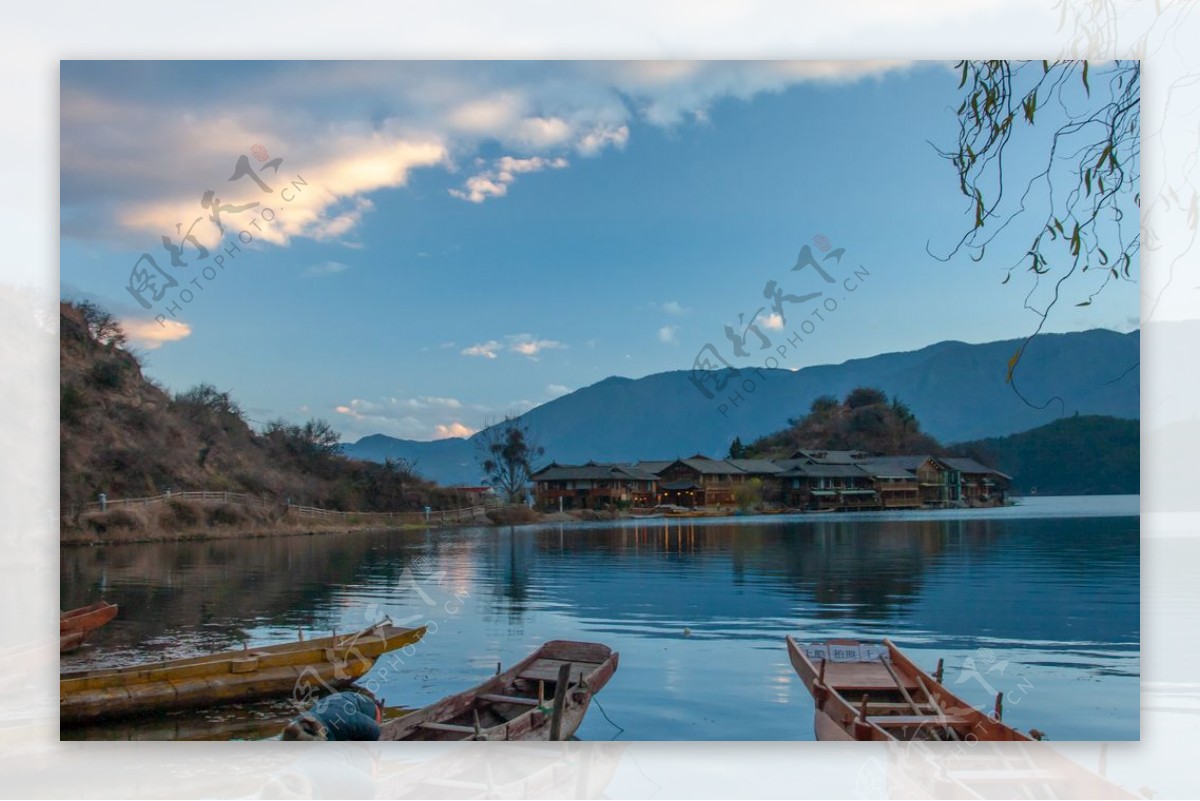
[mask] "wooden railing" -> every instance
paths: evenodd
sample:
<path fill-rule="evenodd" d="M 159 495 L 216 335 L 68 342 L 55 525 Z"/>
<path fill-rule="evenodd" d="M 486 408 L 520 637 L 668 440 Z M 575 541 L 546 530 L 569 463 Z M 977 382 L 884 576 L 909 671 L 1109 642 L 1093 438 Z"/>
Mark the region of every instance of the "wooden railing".
<path fill-rule="evenodd" d="M 121 507 L 157 505 L 174 500 L 232 503 L 241 505 L 280 509 L 287 515 L 310 518 L 342 520 L 349 522 L 377 522 L 381 524 L 417 524 L 429 522 L 445 523 L 478 520 L 486 517 L 487 506 L 475 506 L 456 509 L 407 512 L 367 512 L 334 510 L 270 500 L 266 498 L 245 493 L 222 491 L 173 491 L 154 496 L 135 498 L 107 499 L 103 507 L 99 501 L 84 504 L 81 511 L 89 512 Z"/>
<path fill-rule="evenodd" d="M 148 506 L 162 503 L 172 500 L 188 500 L 211 501 L 266 507 L 281 505 L 261 497 L 245 493 L 221 491 L 171 491 L 159 495 L 136 498 L 106 499 L 104 508 L 127 506 Z M 99 510 L 103 507 L 98 500 L 83 505 L 82 512 Z"/>
<path fill-rule="evenodd" d="M 440 523 L 469 521 L 484 518 L 488 507 L 480 506 L 459 509 L 437 510 L 410 512 L 350 512 L 324 509 L 293 504 L 287 507 L 287 513 L 303 517 L 330 519 L 352 520 L 356 522 L 377 522 L 381 524 L 419 524 L 429 522 L 436 522 Z"/>

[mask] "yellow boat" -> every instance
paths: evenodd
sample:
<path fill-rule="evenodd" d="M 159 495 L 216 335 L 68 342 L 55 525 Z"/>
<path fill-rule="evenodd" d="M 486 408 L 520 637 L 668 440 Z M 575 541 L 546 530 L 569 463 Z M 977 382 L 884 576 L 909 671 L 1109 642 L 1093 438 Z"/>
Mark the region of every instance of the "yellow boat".
<path fill-rule="evenodd" d="M 63 673 L 60 677 L 60 724 L 80 723 L 174 709 L 214 705 L 282 695 L 307 695 L 323 689 L 345 687 L 368 672 L 381 655 L 421 640 L 427 629 L 400 628 L 385 620 L 359 632 L 177 660 L 141 664 L 120 668 Z"/>

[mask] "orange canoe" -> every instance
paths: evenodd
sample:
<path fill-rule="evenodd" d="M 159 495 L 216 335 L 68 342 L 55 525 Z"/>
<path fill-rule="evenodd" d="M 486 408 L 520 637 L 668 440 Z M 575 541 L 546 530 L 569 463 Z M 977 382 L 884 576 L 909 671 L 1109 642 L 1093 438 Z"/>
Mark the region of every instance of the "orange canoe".
<path fill-rule="evenodd" d="M 997 714 L 990 715 L 978 710 L 946 689 L 940 682 L 919 668 L 887 639 L 881 644 L 860 643 L 854 640 L 835 640 L 802 644 L 787 636 L 787 646 L 792 665 L 813 697 L 815 705 L 815 732 L 818 740 L 910 741 L 915 740 L 984 741 L 1029 741 L 1033 738 L 1002 722 Z"/>
<path fill-rule="evenodd" d="M 91 605 L 61 613 L 60 618 L 60 651 L 67 651 L 79 646 L 90 632 L 104 625 L 114 618 L 118 611 L 118 606 L 101 600 Z"/>

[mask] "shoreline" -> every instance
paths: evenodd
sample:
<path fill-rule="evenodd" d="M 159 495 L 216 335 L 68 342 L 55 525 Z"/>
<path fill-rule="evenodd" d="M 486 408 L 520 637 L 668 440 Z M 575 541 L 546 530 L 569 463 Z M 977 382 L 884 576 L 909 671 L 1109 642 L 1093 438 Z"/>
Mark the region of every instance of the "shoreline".
<path fill-rule="evenodd" d="M 177 542 L 197 542 L 231 540 L 257 540 L 281 537 L 342 535 L 365 531 L 446 531 L 471 528 L 491 528 L 496 529 L 557 524 L 621 523 L 632 521 L 692 522 L 699 521 L 722 521 L 735 522 L 749 519 L 800 518 L 819 515 L 821 519 L 834 519 L 847 515 L 861 516 L 881 514 L 891 518 L 889 512 L 839 512 L 819 511 L 743 512 L 723 510 L 682 515 L 644 515 L 628 512 L 592 512 L 586 515 L 564 512 L 534 513 L 535 517 L 509 521 L 486 518 L 469 521 L 437 521 L 383 525 L 378 522 L 340 523 L 326 527 L 309 525 L 284 526 L 216 527 L 205 530 L 188 529 L 171 532 L 145 533 L 108 537 L 78 529 L 60 533 L 59 548 L 80 548 Z M 956 518 L 956 513 L 1020 509 L 1029 498 L 1020 498 L 1006 505 L 973 509 L 940 509 L 906 510 L 911 512 Z M 1078 496 L 1100 498 L 1121 496 Z"/>

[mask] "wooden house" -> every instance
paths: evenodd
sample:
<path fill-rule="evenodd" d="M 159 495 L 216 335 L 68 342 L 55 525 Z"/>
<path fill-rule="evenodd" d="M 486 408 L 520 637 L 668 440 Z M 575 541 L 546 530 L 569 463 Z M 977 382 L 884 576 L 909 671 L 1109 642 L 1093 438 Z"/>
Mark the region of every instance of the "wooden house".
<path fill-rule="evenodd" d="M 565 509 L 595 509 L 615 507 L 619 505 L 644 506 L 654 505 L 657 492 L 658 476 L 635 465 L 590 462 L 583 465 L 560 465 L 553 463 L 533 475 L 536 503 L 539 508 L 550 510 Z"/>
<path fill-rule="evenodd" d="M 660 503 L 692 507 L 732 505 L 736 503 L 735 493 L 739 487 L 752 478 L 753 474 L 749 473 L 728 460 L 710 458 L 700 455 L 684 459 L 677 459 L 658 471 Z"/>
<path fill-rule="evenodd" d="M 986 466 L 972 459 L 949 457 L 940 460 L 956 472 L 958 483 L 958 497 L 961 502 L 971 506 L 1002 505 L 1006 500 L 1008 491 L 1011 486 L 1011 477 L 997 470 Z"/>
<path fill-rule="evenodd" d="M 879 508 L 879 501 L 871 476 L 856 464 L 821 464 L 787 459 L 788 468 L 778 474 L 777 478 L 781 483 L 784 503 L 790 507 L 817 510 L 850 510 Z"/>
<path fill-rule="evenodd" d="M 878 465 L 904 469 L 912 473 L 917 479 L 919 497 L 922 506 L 941 507 L 956 505 L 960 502 L 958 471 L 949 466 L 943 459 L 929 455 L 873 456 L 870 461 Z"/>
<path fill-rule="evenodd" d="M 922 503 L 917 475 L 911 471 L 895 464 L 870 461 L 862 461 L 858 466 L 871 477 L 878 497 L 880 510 L 894 509 L 921 508 Z"/>

